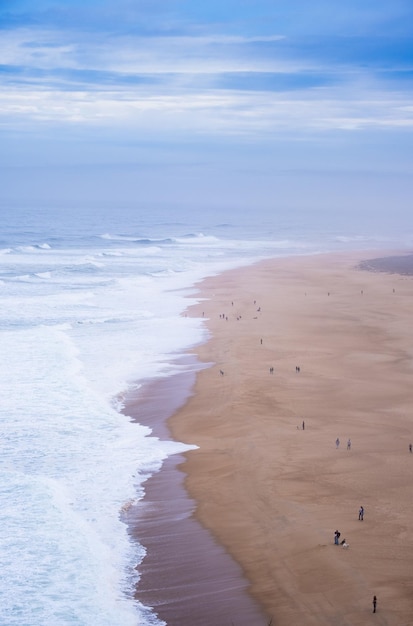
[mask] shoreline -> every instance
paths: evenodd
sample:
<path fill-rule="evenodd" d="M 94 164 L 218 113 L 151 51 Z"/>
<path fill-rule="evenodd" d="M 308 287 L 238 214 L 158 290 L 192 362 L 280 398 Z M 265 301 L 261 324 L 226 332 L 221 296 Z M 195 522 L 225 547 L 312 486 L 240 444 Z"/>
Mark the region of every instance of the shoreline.
<path fill-rule="evenodd" d="M 140 580 L 136 587 L 135 598 L 144 605 L 153 609 L 156 615 L 170 626 L 205 626 L 209 624 L 235 624 L 239 626 L 266 625 L 265 617 L 257 603 L 252 599 L 248 591 L 248 583 L 240 567 L 194 516 L 196 504 L 185 488 L 182 466 L 185 462 L 184 454 L 173 454 L 165 460 L 160 471 L 150 476 L 143 485 L 145 497 L 125 512 L 125 520 L 133 538 L 146 548 L 147 553 L 143 561 L 137 568 L 140 574 Z M 161 379 L 150 381 L 137 391 L 127 395 L 123 412 L 152 429 L 152 435 L 164 440 L 172 440 L 167 420 L 186 403 L 191 396 L 197 374 L 203 366 L 190 356 L 179 360 L 179 364 L 186 364 L 187 370 Z"/>
<path fill-rule="evenodd" d="M 409 415 L 413 395 L 410 391 L 411 357 L 408 349 L 411 338 L 409 307 L 413 291 L 411 279 L 377 267 L 366 270 L 356 266 L 378 253 L 359 252 L 275 259 L 206 279 L 199 285 L 203 303 L 189 308 L 189 314 L 200 315 L 204 310 L 211 339 L 196 350 L 201 362 L 214 362 L 215 366 L 198 374 L 193 396 L 168 420 L 174 439 L 199 446 L 199 450 L 185 453 L 185 486 L 197 505 L 195 516 L 239 563 L 250 583 L 253 596 L 278 625 L 369 624 L 373 594 L 378 596 L 378 614 L 373 618 L 383 624 L 408 624 L 413 606 L 410 568 L 413 546 L 407 539 L 413 511 L 410 495 L 411 468 L 408 445 L 413 437 L 413 422 Z M 334 545 L 333 532 L 338 526 L 351 547 L 346 552 Z M 362 525 L 357 516 L 361 504 L 367 511 Z M 340 435 L 341 449 L 336 450 L 334 442 Z M 391 266 L 388 270 L 395 273 L 394 252 Z M 346 441 L 351 438 L 351 448 L 346 451 Z"/>

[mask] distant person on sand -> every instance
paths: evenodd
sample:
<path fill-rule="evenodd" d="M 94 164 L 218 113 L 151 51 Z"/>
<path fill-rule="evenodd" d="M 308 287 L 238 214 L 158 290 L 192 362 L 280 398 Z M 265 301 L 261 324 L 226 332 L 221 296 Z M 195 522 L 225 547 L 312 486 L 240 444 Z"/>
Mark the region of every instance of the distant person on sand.
<path fill-rule="evenodd" d="M 413 447 L 411 443 L 409 445 L 409 452 L 412 453 L 413 451 Z"/>
<path fill-rule="evenodd" d="M 347 450 L 350 450 L 351 448 L 351 441 L 352 440 L 348 439 L 347 444 Z"/>
<path fill-rule="evenodd" d="M 335 545 L 339 545 L 339 539 L 341 535 L 341 534 L 337 529 L 334 534 L 334 541 Z"/>
<path fill-rule="evenodd" d="M 336 442 L 336 449 L 338 449 L 340 444 L 340 440 L 341 439 L 337 438 L 335 444 Z"/>
<path fill-rule="evenodd" d="M 364 519 L 364 508 L 362 505 L 359 510 L 359 514 L 358 519 L 361 521 L 365 520 Z"/>
<path fill-rule="evenodd" d="M 305 430 L 305 423 L 303 419 L 302 426 L 302 430 Z"/>
<path fill-rule="evenodd" d="M 376 613 L 377 602 L 377 598 L 376 595 L 374 595 L 373 600 L 373 613 Z"/>

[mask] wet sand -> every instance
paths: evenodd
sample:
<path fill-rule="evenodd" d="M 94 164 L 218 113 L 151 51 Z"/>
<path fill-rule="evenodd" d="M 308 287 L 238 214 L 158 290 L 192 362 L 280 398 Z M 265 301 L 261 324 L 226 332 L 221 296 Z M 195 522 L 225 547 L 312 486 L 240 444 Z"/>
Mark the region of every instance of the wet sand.
<path fill-rule="evenodd" d="M 145 499 L 127 511 L 125 516 L 131 533 L 148 552 L 138 568 L 141 576 L 136 592 L 136 598 L 147 607 L 152 607 L 155 613 L 170 626 L 186 626 L 229 625 L 246 626 L 265 624 L 264 614 L 256 601 L 252 599 L 248 591 L 248 582 L 238 564 L 200 523 L 193 514 L 197 504 L 189 496 L 184 486 L 184 475 L 179 466 L 186 460 L 179 454 L 170 457 L 165 461 L 160 472 L 153 475 L 144 483 Z M 150 382 L 137 392 L 130 394 L 126 401 L 124 412 L 152 430 L 152 434 L 163 440 L 173 439 L 166 421 L 189 397 L 193 388 L 197 369 L 196 362 L 193 358 L 179 360 L 184 371 L 167 378 Z"/>
<path fill-rule="evenodd" d="M 188 314 L 201 316 L 203 310 L 213 338 L 197 350 L 200 361 L 215 365 L 198 373 L 192 397 L 168 421 L 175 439 L 200 447 L 184 455 L 185 487 L 197 504 L 194 515 L 241 567 L 250 584 L 250 592 L 265 611 L 265 624 L 272 618 L 274 625 L 318 625 L 413 624 L 413 542 L 410 528 L 413 517 L 413 457 L 408 448 L 413 439 L 413 323 L 413 278 L 385 271 L 385 266 L 361 269 L 358 262 L 380 256 L 364 254 L 329 255 L 268 261 L 206 280 L 200 286 L 203 303 L 191 308 Z M 334 532 L 337 528 L 350 545 L 347 549 L 334 545 Z M 195 623 L 219 626 L 230 622 L 205 619 Z M 372 614 L 372 595 L 378 596 L 377 614 Z M 184 567 L 197 569 L 198 555 Z M 357 519 L 360 505 L 365 509 L 364 521 Z"/>

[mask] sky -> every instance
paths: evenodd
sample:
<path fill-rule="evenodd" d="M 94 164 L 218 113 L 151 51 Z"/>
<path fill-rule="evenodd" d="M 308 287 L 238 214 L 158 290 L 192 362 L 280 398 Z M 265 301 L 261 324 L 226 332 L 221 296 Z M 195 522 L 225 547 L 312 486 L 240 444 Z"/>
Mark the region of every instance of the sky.
<path fill-rule="evenodd" d="M 289 208 L 322 206 L 341 211 L 351 204 L 362 207 L 369 203 L 386 211 L 396 204 L 409 210 L 413 187 L 413 1 L 407 0 L 218 0 L 0 0 L 0 202 L 4 204 L 51 203 L 73 204 L 111 202 L 174 206 L 255 208 L 256 204 Z"/>

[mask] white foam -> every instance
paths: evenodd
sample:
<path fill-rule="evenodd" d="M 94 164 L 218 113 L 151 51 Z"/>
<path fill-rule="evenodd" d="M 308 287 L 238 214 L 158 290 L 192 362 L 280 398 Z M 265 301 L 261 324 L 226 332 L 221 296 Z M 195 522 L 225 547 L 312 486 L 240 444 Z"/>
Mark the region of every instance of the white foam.
<path fill-rule="evenodd" d="M 139 555 L 131 546 L 125 529 L 119 517 L 122 506 L 135 496 L 137 486 L 149 473 L 158 470 L 165 456 L 188 449 L 179 443 L 163 442 L 149 436 L 148 429 L 131 423 L 102 399 L 84 375 L 84 367 L 78 356 L 81 352 L 72 341 L 70 326 L 42 327 L 3 334 L 0 372 L 5 388 L 2 400 L 3 411 L 0 492 L 2 507 L 0 514 L 0 543 L 10 556 L 9 562 L 3 563 L 3 574 L 14 589 L 11 597 L 7 584 L 0 592 L 0 615 L 7 615 L 8 624 L 65 623 L 62 616 L 67 615 L 68 623 L 118 625 L 136 624 L 135 610 L 122 594 L 122 589 L 130 583 L 125 578 L 129 561 L 129 577 Z M 40 621 L 30 622 L 34 606 Z"/>

